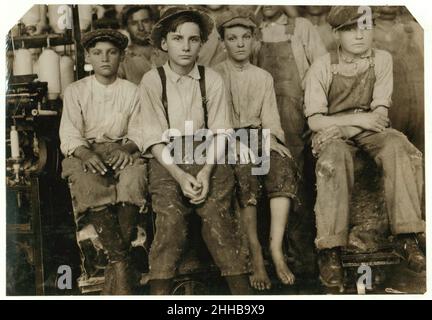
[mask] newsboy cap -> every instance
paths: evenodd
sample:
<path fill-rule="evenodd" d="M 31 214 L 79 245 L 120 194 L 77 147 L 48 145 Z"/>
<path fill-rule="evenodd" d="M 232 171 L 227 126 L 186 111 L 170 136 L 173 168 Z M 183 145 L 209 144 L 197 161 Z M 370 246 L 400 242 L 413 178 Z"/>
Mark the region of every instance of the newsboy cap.
<path fill-rule="evenodd" d="M 332 6 L 328 14 L 327 18 L 327 22 L 336 30 L 346 26 L 349 26 L 358 23 L 358 19 L 369 12 L 365 10 L 358 6 Z M 371 19 L 375 19 L 375 15 L 372 12 L 372 10 L 369 11 L 372 13 Z"/>
<path fill-rule="evenodd" d="M 214 22 L 212 18 L 206 13 L 202 10 L 198 8 L 187 6 L 169 6 L 161 13 L 161 17 L 155 24 L 152 29 L 151 34 L 151 39 L 154 47 L 161 49 L 161 42 L 164 30 L 174 19 L 182 15 L 190 15 L 195 17 L 199 20 L 202 37 L 202 42 L 207 42 L 208 36 L 212 31 L 214 27 Z"/>
<path fill-rule="evenodd" d="M 220 30 L 223 28 L 238 25 L 255 28 L 257 27 L 257 23 L 253 15 L 249 11 L 238 8 L 231 8 L 227 10 L 222 14 L 217 17 L 216 20 L 217 29 Z"/>
<path fill-rule="evenodd" d="M 128 38 L 124 35 L 118 31 L 113 29 L 104 29 L 98 29 L 85 33 L 80 41 L 85 49 L 89 48 L 92 45 L 97 42 L 103 41 L 107 41 L 113 43 L 118 49 L 124 50 L 128 45 Z"/>

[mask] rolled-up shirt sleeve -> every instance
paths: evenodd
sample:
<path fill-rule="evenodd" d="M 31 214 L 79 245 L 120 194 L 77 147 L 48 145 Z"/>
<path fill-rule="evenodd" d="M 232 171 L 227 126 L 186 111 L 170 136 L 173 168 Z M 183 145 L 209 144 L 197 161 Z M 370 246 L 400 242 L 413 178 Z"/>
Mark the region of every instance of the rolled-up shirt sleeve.
<path fill-rule="evenodd" d="M 330 86 L 332 80 L 332 76 L 330 62 L 330 55 L 327 54 L 313 63 L 306 76 L 305 83 L 305 100 L 304 111 L 305 117 L 310 117 L 316 114 L 328 114 L 328 102 L 327 97 Z"/>
<path fill-rule="evenodd" d="M 156 144 L 168 142 L 168 137 L 163 136 L 168 127 L 165 112 L 162 102 L 162 88 L 161 81 L 157 73 L 156 69 L 153 69 L 144 75 L 138 88 L 139 101 L 140 105 L 139 111 L 137 116 L 131 126 L 140 127 L 140 128 L 134 136 L 133 141 L 136 143 L 142 154 L 148 154 L 150 147 Z"/>
<path fill-rule="evenodd" d="M 89 147 L 89 144 L 84 134 L 84 123 L 79 100 L 80 93 L 76 91 L 75 87 L 72 84 L 66 88 L 63 100 L 63 110 L 60 125 L 59 134 L 61 143 L 60 147 L 63 154 L 66 156 L 72 155 L 76 148 L 82 146 Z"/>
<path fill-rule="evenodd" d="M 270 129 L 270 133 L 282 142 L 285 143 L 285 136 L 281 124 L 274 87 L 273 79 L 270 75 L 269 77 L 267 77 L 264 85 L 265 89 L 264 97 L 263 102 L 263 107 L 261 112 L 262 126 L 265 129 Z"/>
<path fill-rule="evenodd" d="M 232 129 L 232 125 L 231 116 L 228 105 L 227 100 L 226 93 L 226 89 L 224 85 L 222 77 L 214 71 L 206 67 L 206 86 L 208 121 L 208 129 L 212 130 L 216 134 L 218 129 Z"/>
<path fill-rule="evenodd" d="M 391 54 L 385 51 L 381 50 L 376 50 L 375 65 L 375 73 L 376 79 L 373 91 L 373 99 L 371 103 L 371 109 L 373 110 L 379 106 L 383 106 L 387 108 L 390 108 L 392 102 L 391 98 L 393 90 L 393 63 Z"/>

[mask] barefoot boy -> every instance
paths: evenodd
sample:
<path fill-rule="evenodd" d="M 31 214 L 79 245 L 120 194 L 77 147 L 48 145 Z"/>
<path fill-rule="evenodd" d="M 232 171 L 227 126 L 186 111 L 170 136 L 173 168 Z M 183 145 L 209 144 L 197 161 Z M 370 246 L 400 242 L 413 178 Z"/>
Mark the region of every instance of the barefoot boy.
<path fill-rule="evenodd" d="M 228 59 L 214 67 L 223 77 L 227 90 L 235 129 L 245 129 L 250 130 L 269 129 L 271 135 L 270 150 L 270 171 L 263 178 L 266 193 L 270 200 L 271 215 L 270 244 L 271 253 L 278 277 L 285 284 L 293 284 L 294 276 L 286 264 L 282 250 L 283 238 L 288 219 L 288 214 L 297 191 L 297 174 L 295 162 L 290 152 L 285 145 L 285 136 L 281 126 L 273 84 L 273 78 L 268 72 L 249 63 L 256 26 L 254 19 L 246 13 L 237 12 L 233 9 L 217 19 L 218 29 L 228 55 Z M 257 176 L 252 175 L 252 164 L 235 164 L 234 169 L 236 178 L 238 199 L 241 209 L 241 219 L 248 237 L 252 261 L 253 273 L 250 279 L 252 286 L 260 290 L 269 289 L 271 284 L 265 269 L 261 248 L 257 234 L 257 225 L 256 208 L 259 191 L 259 182 Z"/>
<path fill-rule="evenodd" d="M 187 151 L 182 163 L 178 164 L 165 153 L 167 140 L 163 137 L 167 129 L 173 129 L 180 133 L 180 141 L 186 141 L 193 132 L 188 134 L 185 125 L 187 121 L 193 124 L 193 130 L 210 129 L 215 134 L 217 129 L 227 129 L 231 128 L 223 81 L 219 75 L 211 69 L 198 66 L 196 60 L 202 43 L 206 41 L 213 27 L 213 20 L 200 10 L 182 6 L 168 7 L 152 30 L 152 38 L 154 45 L 168 53 L 169 61 L 161 68 L 153 69 L 144 75 L 139 87 L 142 110 L 141 118 L 143 131 L 140 147 L 142 152 L 150 151 L 154 157 L 150 161 L 149 182 L 153 209 L 156 214 L 156 232 L 149 256 L 151 294 L 169 294 L 174 276 L 185 244 L 187 229 L 186 216 L 194 210 L 202 219 L 202 232 L 203 238 L 216 264 L 227 281 L 232 294 L 249 294 L 250 288 L 246 274 L 247 270 L 246 256 L 241 254 L 240 238 L 235 229 L 235 225 L 230 213 L 230 204 L 234 186 L 233 172 L 227 164 L 212 165 L 208 160 L 205 164 L 198 164 Z M 213 140 L 220 139 L 222 144 L 226 138 L 222 135 L 215 135 Z M 210 161 L 212 153 L 211 149 L 207 156 Z"/>

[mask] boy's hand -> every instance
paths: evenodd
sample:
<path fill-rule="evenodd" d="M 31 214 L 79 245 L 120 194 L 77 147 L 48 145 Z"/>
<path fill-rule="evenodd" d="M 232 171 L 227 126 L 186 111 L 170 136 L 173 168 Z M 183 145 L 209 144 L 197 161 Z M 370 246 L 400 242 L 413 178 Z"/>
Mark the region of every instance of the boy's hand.
<path fill-rule="evenodd" d="M 376 132 L 381 132 L 386 128 L 388 127 L 389 123 L 389 118 L 385 115 L 382 114 L 378 112 L 369 112 L 367 113 L 360 113 L 356 115 L 356 125 L 366 130 L 368 130 Z"/>
<path fill-rule="evenodd" d="M 317 133 L 314 140 L 315 144 L 317 144 L 321 145 L 328 141 L 328 140 L 335 139 L 343 139 L 347 136 L 345 136 L 345 132 L 342 127 L 336 126 L 331 126 Z"/>
<path fill-rule="evenodd" d="M 99 172 L 102 176 L 103 175 L 108 171 L 104 163 L 99 156 L 94 152 L 86 148 L 82 148 L 78 151 L 80 152 L 75 152 L 74 155 L 82 161 L 82 166 L 85 173 L 89 170 L 95 173 Z"/>
<path fill-rule="evenodd" d="M 204 202 L 205 201 L 209 191 L 209 190 L 211 171 L 206 165 L 203 169 L 201 169 L 196 178 L 197 180 L 201 185 L 202 186 L 201 191 L 197 198 L 191 200 L 190 202 L 193 204 L 200 204 Z"/>
<path fill-rule="evenodd" d="M 321 131 L 320 131 L 316 134 L 312 140 L 312 151 L 314 155 L 318 155 L 321 151 L 324 144 L 330 140 L 337 139 L 343 139 L 347 138 L 347 134 L 348 134 L 345 129 L 349 129 L 348 128 L 336 126 L 331 126 Z"/>
<path fill-rule="evenodd" d="M 112 168 L 114 170 L 117 168 L 124 169 L 128 164 L 132 165 L 134 161 L 134 160 L 131 154 L 130 154 L 121 147 L 119 147 L 112 151 L 109 158 L 107 162 Z"/>
<path fill-rule="evenodd" d="M 276 138 L 272 135 L 271 136 L 270 145 L 270 149 L 278 153 L 283 157 L 287 157 L 292 158 L 292 156 L 290 150 L 286 147 L 278 142 Z"/>
<path fill-rule="evenodd" d="M 247 164 L 250 162 L 255 163 L 256 160 L 255 155 L 251 149 L 239 141 L 237 141 L 236 144 L 236 161 L 240 160 L 240 164 Z"/>
<path fill-rule="evenodd" d="M 179 184 L 184 195 L 185 196 L 191 199 L 195 199 L 199 197 L 200 194 L 202 189 L 202 185 L 201 184 L 196 178 L 189 174 L 185 172 L 183 172 L 178 180 L 177 180 Z"/>

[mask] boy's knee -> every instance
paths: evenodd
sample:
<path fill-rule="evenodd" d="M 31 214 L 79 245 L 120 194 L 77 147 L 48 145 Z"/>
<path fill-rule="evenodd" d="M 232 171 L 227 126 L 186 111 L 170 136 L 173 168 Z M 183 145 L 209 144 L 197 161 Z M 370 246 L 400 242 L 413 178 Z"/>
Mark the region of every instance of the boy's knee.
<path fill-rule="evenodd" d="M 130 189 L 142 188 L 142 186 L 147 186 L 147 167 L 141 164 L 139 165 L 132 165 L 127 167 L 120 171 L 119 176 L 119 185 L 126 187 Z"/>
<path fill-rule="evenodd" d="M 405 135 L 399 132 L 395 131 L 391 131 L 386 134 L 385 138 L 385 142 L 380 153 L 381 155 L 393 158 L 395 156 L 399 156 L 405 154 L 409 156 L 415 160 L 418 159 L 421 161 L 423 157 L 422 153 L 410 143 Z"/>
<path fill-rule="evenodd" d="M 341 140 L 335 140 L 330 142 L 321 153 L 316 166 L 316 173 L 318 178 L 323 177 L 329 177 L 334 176 L 335 173 L 340 170 L 345 170 L 346 164 L 346 160 L 353 158 L 345 142 Z"/>

